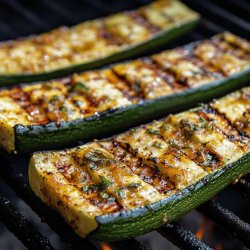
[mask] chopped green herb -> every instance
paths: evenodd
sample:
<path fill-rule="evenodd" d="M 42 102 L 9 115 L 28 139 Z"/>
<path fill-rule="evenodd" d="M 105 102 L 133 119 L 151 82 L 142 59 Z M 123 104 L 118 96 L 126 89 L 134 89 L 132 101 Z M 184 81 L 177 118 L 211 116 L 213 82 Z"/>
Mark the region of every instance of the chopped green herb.
<path fill-rule="evenodd" d="M 162 144 L 160 142 L 156 142 L 155 141 L 154 146 L 161 149 L 162 148 Z"/>
<path fill-rule="evenodd" d="M 206 156 L 206 161 L 205 159 L 204 165 L 208 167 L 213 165 L 217 163 L 216 157 L 213 155 L 208 153 Z"/>
<path fill-rule="evenodd" d="M 207 122 L 204 117 L 200 116 L 199 118 L 201 122 L 206 123 Z"/>
<path fill-rule="evenodd" d="M 186 120 L 182 120 L 181 123 L 184 130 L 190 134 L 191 134 L 195 131 L 199 130 L 200 128 L 199 126 L 190 121 Z"/>
<path fill-rule="evenodd" d="M 101 179 L 103 187 L 106 188 L 108 187 L 113 183 L 106 178 L 106 177 L 99 175 L 100 180 Z"/>
<path fill-rule="evenodd" d="M 97 150 L 93 151 L 95 152 L 91 151 L 89 152 L 85 155 L 83 160 L 86 160 L 91 162 L 95 164 L 95 165 L 98 164 L 106 165 L 107 166 L 115 162 L 115 160 L 110 158 L 109 158 L 102 153 L 101 151 Z"/>
<path fill-rule="evenodd" d="M 146 129 L 147 133 L 156 135 L 160 135 L 160 131 L 159 130 L 151 129 L 147 129 L 147 131 Z"/>
<path fill-rule="evenodd" d="M 72 86 L 70 90 L 72 92 L 82 92 L 87 93 L 89 92 L 89 88 L 82 82 L 79 82 L 73 85 Z"/>
<path fill-rule="evenodd" d="M 125 199 L 126 197 L 126 195 L 123 189 L 121 188 L 122 189 L 117 189 L 116 192 L 117 195 L 121 197 L 119 198 Z"/>
<path fill-rule="evenodd" d="M 192 149 L 192 147 L 190 145 L 186 144 L 182 147 L 185 149 Z"/>
<path fill-rule="evenodd" d="M 133 182 L 129 184 L 128 183 L 127 188 L 139 188 L 140 186 L 140 184 L 139 183 L 135 183 Z"/>
<path fill-rule="evenodd" d="M 200 120 L 202 123 L 203 128 L 207 128 L 211 130 L 213 130 L 213 126 L 214 124 L 213 123 L 209 124 L 210 123 L 201 116 L 200 119 Z"/>
<path fill-rule="evenodd" d="M 170 145 L 172 146 L 176 146 L 176 143 L 174 139 L 170 139 L 169 142 Z"/>
<path fill-rule="evenodd" d="M 163 124 L 162 127 L 165 131 L 169 131 L 170 127 L 168 124 Z"/>
<path fill-rule="evenodd" d="M 88 192 L 89 188 L 89 186 L 83 186 L 82 189 L 84 192 Z"/>
<path fill-rule="evenodd" d="M 103 199 L 108 199 L 109 198 L 109 194 L 103 191 L 102 192 L 101 190 L 100 195 Z"/>
<path fill-rule="evenodd" d="M 92 185 L 83 186 L 82 189 L 84 192 L 89 193 L 93 191 L 97 191 L 101 189 L 101 186 L 98 184 L 90 184 Z"/>
<path fill-rule="evenodd" d="M 58 109 L 62 112 L 67 112 L 68 110 L 68 108 L 64 105 L 62 106 Z"/>
<path fill-rule="evenodd" d="M 132 86 L 133 90 L 138 94 L 142 92 L 141 83 L 140 79 L 139 81 L 138 79 L 137 82 L 136 80 Z"/>
<path fill-rule="evenodd" d="M 114 197 L 108 197 L 108 199 L 107 199 L 109 203 L 112 203 L 116 201 L 116 198 Z"/>
<path fill-rule="evenodd" d="M 98 168 L 99 167 L 95 164 L 91 162 L 89 165 L 89 168 L 92 170 L 97 170 Z M 84 166 L 87 164 L 83 163 L 83 167 Z"/>
<path fill-rule="evenodd" d="M 197 76 L 201 74 L 201 72 L 197 70 L 193 70 L 192 73 L 194 76 Z"/>
<path fill-rule="evenodd" d="M 78 107 L 82 107 L 84 104 L 85 103 L 79 100 L 77 100 L 73 103 Z"/>
<path fill-rule="evenodd" d="M 52 97 L 49 102 L 52 104 L 54 104 L 61 98 L 57 95 L 56 95 L 52 96 Z"/>

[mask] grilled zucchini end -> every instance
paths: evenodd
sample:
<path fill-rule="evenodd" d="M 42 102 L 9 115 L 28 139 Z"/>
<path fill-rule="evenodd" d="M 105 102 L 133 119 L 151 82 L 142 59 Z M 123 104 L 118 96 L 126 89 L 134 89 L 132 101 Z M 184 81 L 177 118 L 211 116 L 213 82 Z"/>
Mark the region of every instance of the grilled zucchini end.
<path fill-rule="evenodd" d="M 92 231 L 97 228 L 97 223 L 95 218 L 99 213 L 97 212 L 95 207 L 89 204 L 85 203 L 81 197 L 81 193 L 72 185 L 64 179 L 52 164 L 50 163 L 48 158 L 42 153 L 38 153 L 32 156 L 29 166 L 29 179 L 30 185 L 35 194 L 42 199 L 43 202 L 52 207 L 58 210 L 64 217 L 67 223 L 74 228 L 75 232 L 82 237 L 84 237 Z"/>

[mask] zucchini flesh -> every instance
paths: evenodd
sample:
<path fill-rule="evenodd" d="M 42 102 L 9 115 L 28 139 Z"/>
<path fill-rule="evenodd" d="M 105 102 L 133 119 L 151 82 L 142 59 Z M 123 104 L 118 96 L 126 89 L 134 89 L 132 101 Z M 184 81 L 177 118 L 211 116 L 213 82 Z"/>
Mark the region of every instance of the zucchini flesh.
<path fill-rule="evenodd" d="M 0 58 L 1 62 L 0 71 L 0 85 L 4 85 L 25 82 L 41 81 L 63 76 L 73 72 L 77 72 L 102 66 L 120 60 L 128 58 L 156 46 L 161 45 L 190 30 L 198 21 L 199 15 L 177 0 L 159 0 L 136 10 L 119 13 L 108 17 L 84 22 L 70 28 L 66 27 L 58 28 L 47 33 L 11 41 L 3 42 L 0 45 Z"/>
<path fill-rule="evenodd" d="M 74 148 L 61 151 L 51 151 L 34 153 L 30 161 L 29 170 L 29 181 L 32 189 L 44 202 L 58 210 L 64 218 L 81 237 L 89 236 L 99 240 L 119 240 L 137 236 L 155 229 L 187 213 L 217 193 L 236 179 L 250 171 L 250 128 L 249 124 L 250 110 L 250 87 L 247 87 L 206 105 L 156 121 L 133 129 L 108 139 L 93 142 Z"/>
<path fill-rule="evenodd" d="M 170 112 L 176 112 L 202 101 L 206 101 L 212 98 L 218 97 L 243 85 L 250 75 L 250 46 L 248 42 L 238 37 L 226 32 L 203 41 L 160 53 L 149 57 L 115 65 L 109 68 L 72 75 L 68 78 L 30 85 L 24 85 L 0 91 L 0 128 L 1 132 L 0 141 L 0 146 L 10 152 L 27 152 L 44 149 L 56 148 L 71 144 L 79 140 L 88 140 L 112 133 L 116 133 L 149 120 L 161 117 Z"/>

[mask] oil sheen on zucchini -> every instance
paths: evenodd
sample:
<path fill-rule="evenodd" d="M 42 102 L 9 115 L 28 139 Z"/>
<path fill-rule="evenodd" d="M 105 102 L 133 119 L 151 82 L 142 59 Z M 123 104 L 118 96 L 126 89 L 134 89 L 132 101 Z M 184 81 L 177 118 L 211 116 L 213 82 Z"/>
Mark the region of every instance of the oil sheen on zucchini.
<path fill-rule="evenodd" d="M 72 27 L 61 27 L 46 33 L 16 40 L 4 42 L 0 43 L 0 85 L 46 80 L 67 75 L 73 72 L 77 72 L 102 66 L 107 64 L 134 56 L 150 48 L 161 45 L 190 30 L 199 21 L 199 15 L 177 0 L 158 0 L 148 5 L 135 10 L 119 13 L 108 17 L 84 22 Z"/>
<path fill-rule="evenodd" d="M 65 79 L 30 85 L 24 85 L 0 91 L 0 146 L 10 152 L 27 152 L 44 149 L 58 148 L 80 140 L 85 141 L 105 135 L 120 132 L 146 121 L 162 117 L 170 112 L 174 112 L 182 110 L 204 101 L 221 96 L 243 85 L 250 76 L 250 47 L 249 42 L 229 33 L 223 33 L 206 40 L 194 43 L 145 58 L 114 65 L 109 68 L 77 74 Z"/>
<path fill-rule="evenodd" d="M 214 195 L 236 179 L 250 171 L 250 87 L 247 87 L 210 103 L 188 111 L 174 115 L 170 115 L 164 119 L 140 126 L 108 139 L 96 141 L 75 148 L 58 151 L 36 152 L 31 159 L 29 169 L 29 181 L 34 192 L 47 204 L 57 210 L 81 237 L 89 236 L 99 240 L 119 240 L 134 237 L 152 230 L 185 214 Z"/>

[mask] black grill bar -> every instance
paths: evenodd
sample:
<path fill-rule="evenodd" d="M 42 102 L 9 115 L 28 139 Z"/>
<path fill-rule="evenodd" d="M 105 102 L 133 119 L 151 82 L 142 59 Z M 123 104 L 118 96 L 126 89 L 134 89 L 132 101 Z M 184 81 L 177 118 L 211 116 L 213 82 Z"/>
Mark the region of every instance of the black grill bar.
<path fill-rule="evenodd" d="M 242 220 L 232 212 L 225 208 L 224 208 L 218 203 L 214 201 L 208 201 L 204 203 L 197 209 L 197 210 L 207 217 L 214 221 L 215 223 L 224 228 L 228 231 L 230 235 L 239 239 L 248 247 L 250 247 L 250 225 Z"/>
<path fill-rule="evenodd" d="M 105 13 L 106 15 L 111 13 L 112 10 L 110 10 L 109 5 L 104 4 L 102 1 L 101 1 L 85 0 L 86 3 L 97 9 L 102 11 L 104 15 Z"/>
<path fill-rule="evenodd" d="M 118 250 L 145 250 L 149 249 L 145 246 L 141 244 L 141 243 L 134 239 L 129 239 L 131 240 L 118 241 L 109 243 L 109 245 L 113 248 L 111 249 Z"/>
<path fill-rule="evenodd" d="M 29 249 L 46 250 L 50 250 L 54 249 L 51 245 L 48 239 L 40 234 L 26 218 L 12 206 L 10 201 L 7 198 L 0 194 L 0 221 L 5 224 L 10 231 L 17 236 L 22 243 Z"/>
<path fill-rule="evenodd" d="M 4 1 L 4 4 L 8 6 L 14 10 L 16 12 L 20 14 L 23 18 L 28 19 L 28 20 L 33 22 L 33 24 L 40 28 L 44 29 L 48 28 L 48 27 L 44 21 L 27 9 L 21 4 L 17 1 Z"/>
<path fill-rule="evenodd" d="M 71 23 L 72 21 L 72 17 L 73 13 L 70 14 L 67 10 L 64 10 L 66 9 L 62 7 L 60 3 L 56 1 L 52 1 L 42 0 L 42 3 L 47 6 L 51 9 L 56 13 L 62 16 L 65 20 L 65 22 L 69 22 Z"/>
<path fill-rule="evenodd" d="M 207 0 L 208 1 L 192 0 L 184 0 L 184 3 L 185 2 L 198 11 L 202 14 L 205 13 L 204 15 L 208 17 L 209 16 L 214 22 L 215 23 L 219 23 L 223 24 L 224 30 L 227 29 L 231 30 L 236 33 L 241 35 L 241 36 L 249 38 L 250 36 L 250 24 L 249 22 L 230 12 L 218 6 L 215 2 Z"/>
<path fill-rule="evenodd" d="M 28 184 L 25 180 L 24 176 L 20 170 L 21 169 L 14 169 L 18 171 L 14 172 L 13 173 L 11 165 L 6 162 L 6 158 L 1 157 L 1 161 L 0 176 L 14 191 L 14 192 L 30 206 L 32 210 L 40 216 L 43 222 L 45 222 L 61 237 L 63 241 L 68 242 L 75 249 L 81 248 L 83 250 L 95 250 L 97 249 L 92 242 L 88 241 L 89 240 L 82 239 L 76 235 L 73 231 L 62 219 L 57 212 L 44 205 L 34 194 Z M 13 156 L 9 156 L 10 158 L 15 157 Z M 8 154 L 2 153 L 6 156 Z"/>
<path fill-rule="evenodd" d="M 239 193 L 245 198 L 249 200 L 250 200 L 250 183 L 248 182 L 244 179 L 240 179 L 238 183 L 234 185 L 234 186 Z"/>
<path fill-rule="evenodd" d="M 201 250 L 199 249 L 208 250 L 212 250 L 212 248 L 211 248 L 197 238 L 193 233 L 177 223 L 173 222 L 174 223 L 170 223 L 163 227 L 158 230 L 159 233 L 170 241 L 179 248 L 185 250 Z"/>
<path fill-rule="evenodd" d="M 225 30 L 224 29 L 224 28 L 217 24 L 216 24 L 208 19 L 204 18 L 201 20 L 201 24 L 204 29 L 204 27 L 206 28 L 205 31 L 206 31 L 206 29 L 208 30 L 212 32 L 214 34 L 219 33 Z"/>
<path fill-rule="evenodd" d="M 0 25 L 1 35 L 8 36 L 13 36 L 15 33 L 13 29 L 7 24 L 1 20 L 0 21 Z"/>
<path fill-rule="evenodd" d="M 227 0 L 228 1 L 234 5 L 239 7 L 241 10 L 242 11 L 244 11 L 250 13 L 250 7 L 249 3 L 244 0 L 243 1 Z"/>

